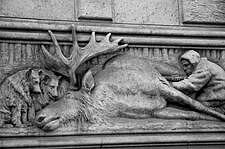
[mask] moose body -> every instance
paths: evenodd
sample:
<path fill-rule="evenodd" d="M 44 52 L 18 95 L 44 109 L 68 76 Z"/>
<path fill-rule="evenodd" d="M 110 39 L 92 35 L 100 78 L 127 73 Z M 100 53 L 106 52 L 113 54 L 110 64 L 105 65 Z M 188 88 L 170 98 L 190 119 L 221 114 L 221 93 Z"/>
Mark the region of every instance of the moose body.
<path fill-rule="evenodd" d="M 199 102 L 189 97 L 171 86 L 167 85 L 166 80 L 163 76 L 183 75 L 185 73 L 173 66 L 166 64 L 127 55 L 122 55 L 114 57 L 106 62 L 102 70 L 93 76 L 91 70 L 87 71 L 82 80 L 82 86 L 79 91 L 75 91 L 77 79 L 76 74 L 77 68 L 83 63 L 95 56 L 105 53 L 114 52 L 127 46 L 127 44 L 119 45 L 122 38 L 109 42 L 110 33 L 100 42 L 95 42 L 95 35 L 94 31 L 89 42 L 85 47 L 78 47 L 77 38 L 74 24 L 72 27 L 73 51 L 69 57 L 64 56 L 53 33 L 49 31 L 51 37 L 56 51 L 56 55 L 51 55 L 46 48 L 42 45 L 43 61 L 45 67 L 62 75 L 67 76 L 70 82 L 69 91 L 59 100 L 41 110 L 36 117 L 36 124 L 45 131 L 53 130 L 70 120 L 74 120 L 79 122 L 96 123 L 103 123 L 108 121 L 111 117 L 144 118 L 154 117 L 158 118 L 179 119 L 202 120 L 220 120 L 225 121 L 225 115 L 206 107 Z M 168 107 L 169 103 L 185 107 L 188 111 Z"/>
<path fill-rule="evenodd" d="M 106 63 L 103 70 L 96 74 L 94 78 L 95 82 L 95 87 L 91 93 L 92 99 L 101 102 L 101 106 L 102 104 L 108 116 L 125 116 L 137 118 L 151 117 L 152 111 L 164 108 L 167 104 L 166 100 L 160 95 L 159 89 L 162 83 L 160 82 L 158 78 L 163 76 L 159 72 L 156 67 L 159 63 L 146 60 L 126 55 L 124 55 L 114 58 Z M 170 68 L 170 72 L 167 73 L 173 75 L 180 73 L 177 69 L 171 66 L 167 65 L 164 69 Z"/>
<path fill-rule="evenodd" d="M 153 117 L 158 118 L 179 119 L 202 120 L 218 120 L 217 117 L 223 120 L 224 116 L 205 107 L 198 102 L 193 100 L 184 94 L 169 86 L 163 84 L 160 80 L 164 79 L 160 72 L 167 72 L 167 75 L 183 75 L 183 72 L 177 68 L 168 64 L 164 64 L 127 55 L 123 55 L 112 59 L 105 64 L 104 68 L 100 71 L 92 78 L 90 74 L 87 73 L 84 77 L 89 79 L 83 79 L 83 84 L 81 90 L 72 92 L 71 91 L 60 100 L 48 106 L 39 113 L 37 117 L 37 122 L 43 129 L 47 131 L 55 129 L 68 120 L 75 120 L 83 114 L 86 110 L 85 118 L 88 122 L 101 123 L 108 118 L 116 117 L 137 118 L 148 118 Z M 188 111 L 171 108 L 168 108 L 168 101 L 190 109 L 193 111 Z M 216 116 L 217 118 L 215 118 L 211 116 Z"/>

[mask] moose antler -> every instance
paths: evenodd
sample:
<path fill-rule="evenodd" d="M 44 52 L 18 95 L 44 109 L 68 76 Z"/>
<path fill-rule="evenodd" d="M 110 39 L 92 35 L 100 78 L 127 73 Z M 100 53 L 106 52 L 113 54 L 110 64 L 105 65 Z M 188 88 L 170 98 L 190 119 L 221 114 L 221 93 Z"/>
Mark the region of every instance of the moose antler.
<path fill-rule="evenodd" d="M 92 32 L 91 38 L 88 44 L 84 47 L 83 48 L 79 47 L 76 32 L 75 27 L 76 26 L 72 25 L 72 42 L 73 40 L 72 52 L 70 56 L 68 58 L 63 55 L 59 45 L 54 34 L 49 30 L 48 32 L 53 42 L 56 52 L 55 56 L 51 55 L 46 48 L 42 45 L 42 51 L 43 55 L 42 59 L 44 63 L 45 67 L 46 67 L 52 70 L 68 77 L 69 77 L 70 81 L 70 87 L 74 87 L 76 83 L 76 78 L 75 74 L 78 67 L 80 65 L 91 58 L 98 55 L 111 52 L 117 51 L 120 49 L 124 48 L 128 45 L 127 44 L 119 45 L 117 44 L 124 38 L 120 38 L 115 40 L 111 42 L 109 41 L 111 34 L 112 33 L 108 33 L 101 42 L 96 42 L 95 36 L 95 32 Z"/>

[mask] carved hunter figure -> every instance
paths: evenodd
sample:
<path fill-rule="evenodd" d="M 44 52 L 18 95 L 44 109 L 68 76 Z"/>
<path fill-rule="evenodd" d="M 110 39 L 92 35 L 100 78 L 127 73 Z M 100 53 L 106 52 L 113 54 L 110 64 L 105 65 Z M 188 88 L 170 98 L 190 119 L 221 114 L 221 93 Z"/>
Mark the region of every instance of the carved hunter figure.
<path fill-rule="evenodd" d="M 182 67 L 186 74 L 187 74 L 188 78 L 178 82 L 174 82 L 173 81 L 172 86 L 177 89 L 202 103 L 204 105 L 210 108 L 223 114 L 225 114 L 225 71 L 218 65 L 214 63 L 207 60 L 207 58 L 203 57 L 201 58 L 199 54 L 195 51 L 191 50 L 185 53 L 181 56 L 180 61 Z"/>
<path fill-rule="evenodd" d="M 89 43 L 84 48 L 80 48 L 77 42 L 77 38 L 74 25 L 72 28 L 73 46 L 73 50 L 70 57 L 65 57 L 62 53 L 53 32 L 49 31 L 51 37 L 56 51 L 56 56 L 51 55 L 42 45 L 43 58 L 45 67 L 66 76 L 70 79 L 70 90 L 59 100 L 41 110 L 36 117 L 36 122 L 39 127 L 46 131 L 53 130 L 72 119 L 79 122 L 96 123 L 107 123 L 107 120 L 113 117 L 140 118 L 147 118 L 154 117 L 158 118 L 179 119 L 202 120 L 220 120 L 225 121 L 225 115 L 207 107 L 198 101 L 193 99 L 171 86 L 162 75 L 165 71 L 167 76 L 172 75 L 178 75 L 182 73 L 179 69 L 168 64 L 162 64 L 157 62 L 128 55 L 120 55 L 112 58 L 105 63 L 103 69 L 93 76 L 91 70 L 87 71 L 82 80 L 82 85 L 79 91 L 75 91 L 76 79 L 76 70 L 78 66 L 95 56 L 102 54 L 116 51 L 127 46 L 126 44 L 122 45 L 119 45 L 120 39 L 111 42 L 109 41 L 110 35 L 109 33 L 101 42 L 95 42 L 95 33 L 93 32 Z M 169 107 L 170 104 L 175 104 L 190 110 L 182 110 L 178 108 Z"/>
<path fill-rule="evenodd" d="M 0 127 L 24 127 L 31 124 L 30 122 L 34 119 L 35 115 L 34 114 L 34 107 L 32 99 L 32 94 L 36 94 L 41 93 L 41 90 L 39 85 L 40 81 L 40 73 L 43 72 L 39 69 L 29 69 L 27 70 L 23 70 L 16 73 L 8 77 L 5 81 L 1 83 L 0 98 Z"/>

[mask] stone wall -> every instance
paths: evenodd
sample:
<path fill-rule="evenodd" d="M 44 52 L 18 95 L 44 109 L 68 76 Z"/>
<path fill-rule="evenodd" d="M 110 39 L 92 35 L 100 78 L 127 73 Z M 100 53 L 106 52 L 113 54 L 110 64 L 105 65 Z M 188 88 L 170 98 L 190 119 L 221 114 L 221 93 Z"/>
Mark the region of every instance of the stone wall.
<path fill-rule="evenodd" d="M 221 0 L 122 0 L 103 0 L 56 0 L 1 0 L 0 10 L 0 14 L 1 18 L 11 18 L 32 19 L 58 21 L 76 21 L 107 22 L 112 23 L 127 24 L 168 25 L 177 26 L 187 24 L 206 24 L 210 25 L 215 24 L 224 24 L 224 17 L 225 3 Z"/>

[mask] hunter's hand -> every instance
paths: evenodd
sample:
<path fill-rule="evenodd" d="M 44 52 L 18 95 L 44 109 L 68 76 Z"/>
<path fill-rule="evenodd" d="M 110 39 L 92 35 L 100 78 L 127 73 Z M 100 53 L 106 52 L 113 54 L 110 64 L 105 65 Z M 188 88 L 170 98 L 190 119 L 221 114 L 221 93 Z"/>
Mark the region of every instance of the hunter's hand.
<path fill-rule="evenodd" d="M 168 86 L 172 86 L 171 85 L 166 79 L 162 77 L 158 77 L 159 81 L 163 84 Z"/>

